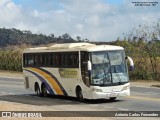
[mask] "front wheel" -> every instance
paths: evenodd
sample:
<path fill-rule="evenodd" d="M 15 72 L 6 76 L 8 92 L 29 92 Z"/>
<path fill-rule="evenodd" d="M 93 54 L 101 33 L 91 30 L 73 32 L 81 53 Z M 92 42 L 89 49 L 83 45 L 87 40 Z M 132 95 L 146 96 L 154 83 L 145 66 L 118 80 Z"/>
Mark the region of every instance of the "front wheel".
<path fill-rule="evenodd" d="M 109 100 L 111 101 L 115 101 L 116 97 L 110 97 Z"/>
<path fill-rule="evenodd" d="M 83 100 L 84 102 L 83 94 L 81 89 L 80 88 L 77 92 L 77 99 L 82 102 Z"/>

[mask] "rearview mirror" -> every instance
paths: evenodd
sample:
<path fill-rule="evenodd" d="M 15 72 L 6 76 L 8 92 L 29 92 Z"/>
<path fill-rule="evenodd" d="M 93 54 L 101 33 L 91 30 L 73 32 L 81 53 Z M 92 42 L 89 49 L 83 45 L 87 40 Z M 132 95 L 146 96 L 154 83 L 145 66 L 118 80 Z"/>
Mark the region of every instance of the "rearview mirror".
<path fill-rule="evenodd" d="M 88 71 L 91 71 L 92 70 L 92 66 L 90 61 L 87 62 Z"/>
<path fill-rule="evenodd" d="M 129 62 L 130 66 L 129 71 L 133 71 L 134 69 L 134 63 L 131 57 L 127 56 L 126 58 Z"/>

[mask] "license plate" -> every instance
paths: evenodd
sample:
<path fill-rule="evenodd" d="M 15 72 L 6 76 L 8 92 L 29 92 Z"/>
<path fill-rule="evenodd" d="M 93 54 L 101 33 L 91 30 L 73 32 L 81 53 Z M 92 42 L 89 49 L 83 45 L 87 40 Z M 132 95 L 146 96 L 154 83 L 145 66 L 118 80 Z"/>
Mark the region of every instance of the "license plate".
<path fill-rule="evenodd" d="M 110 97 L 115 97 L 119 94 L 117 93 L 112 93 L 111 92 Z"/>

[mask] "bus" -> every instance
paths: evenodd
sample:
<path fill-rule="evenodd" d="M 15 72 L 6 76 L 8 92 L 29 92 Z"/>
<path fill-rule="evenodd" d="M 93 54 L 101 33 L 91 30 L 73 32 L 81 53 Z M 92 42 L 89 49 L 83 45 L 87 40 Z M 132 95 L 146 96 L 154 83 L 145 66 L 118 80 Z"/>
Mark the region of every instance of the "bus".
<path fill-rule="evenodd" d="M 133 60 L 129 57 L 125 55 L 125 51 L 123 47 L 110 45 L 99 45 L 88 43 L 67 43 L 65 44 L 55 44 L 48 47 L 42 47 L 28 48 L 24 49 L 23 54 L 23 67 L 24 83 L 25 89 L 35 92 L 39 96 L 46 96 L 49 94 L 67 96 L 75 97 L 82 101 L 85 99 L 107 99 L 114 100 L 118 97 L 123 96 L 130 96 L 130 85 L 129 81 L 127 61 L 129 61 L 130 65 L 130 70 L 133 70 L 134 66 Z"/>

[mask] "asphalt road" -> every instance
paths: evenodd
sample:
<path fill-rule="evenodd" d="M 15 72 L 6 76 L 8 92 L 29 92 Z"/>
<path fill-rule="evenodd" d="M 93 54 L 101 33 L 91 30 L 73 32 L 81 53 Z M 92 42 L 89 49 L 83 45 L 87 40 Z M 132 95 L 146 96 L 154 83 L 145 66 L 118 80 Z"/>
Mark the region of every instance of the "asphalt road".
<path fill-rule="evenodd" d="M 12 102 L 24 103 L 25 104 L 41 106 L 55 110 L 70 111 L 120 111 L 160 111 L 160 88 L 151 88 L 143 87 L 131 86 L 131 96 L 129 97 L 125 97 L 117 98 L 117 100 L 113 102 L 111 102 L 108 100 L 102 100 L 88 101 L 88 100 L 82 103 L 76 100 L 75 98 L 58 96 L 52 96 L 45 98 L 41 97 L 43 98 L 38 97 L 33 93 L 25 90 L 23 84 L 23 80 L 21 79 L 17 79 L 0 77 L 0 100 Z"/>

